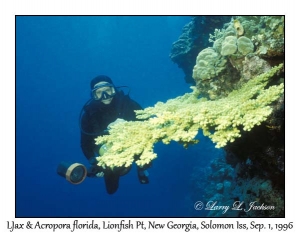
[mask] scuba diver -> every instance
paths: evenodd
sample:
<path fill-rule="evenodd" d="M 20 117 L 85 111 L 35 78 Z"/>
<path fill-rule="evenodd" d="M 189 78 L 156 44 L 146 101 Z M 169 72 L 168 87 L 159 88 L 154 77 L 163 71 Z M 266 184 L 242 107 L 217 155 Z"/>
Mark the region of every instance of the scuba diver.
<path fill-rule="evenodd" d="M 96 137 L 108 134 L 108 130 L 110 126 L 121 121 L 132 121 L 137 120 L 134 110 L 138 110 L 142 109 L 140 105 L 129 97 L 129 93 L 125 95 L 123 91 L 117 89 L 110 78 L 104 75 L 100 75 L 91 80 L 90 86 L 92 98 L 83 106 L 80 116 L 81 142 L 81 147 L 84 154 L 92 166 L 86 171 L 87 177 L 104 177 L 107 193 L 112 194 L 117 191 L 119 183 L 119 178 L 129 172 L 131 167 L 117 167 L 113 168 L 97 166 L 97 162 L 96 157 L 101 156 L 106 149 L 105 145 L 96 145 L 94 140 Z M 141 184 L 145 184 L 149 183 L 147 168 L 150 168 L 150 163 L 149 166 L 143 167 L 137 167 L 138 178 Z"/>

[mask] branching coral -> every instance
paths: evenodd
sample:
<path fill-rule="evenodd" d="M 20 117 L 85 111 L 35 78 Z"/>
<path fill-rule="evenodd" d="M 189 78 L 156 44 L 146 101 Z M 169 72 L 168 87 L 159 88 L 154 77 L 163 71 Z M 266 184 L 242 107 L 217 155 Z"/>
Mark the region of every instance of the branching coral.
<path fill-rule="evenodd" d="M 208 136 L 215 143 L 217 148 L 226 146 L 228 142 L 233 142 L 236 138 L 241 136 L 241 130 L 249 131 L 256 125 L 258 125 L 265 121 L 272 111 L 270 104 L 281 96 L 284 92 L 284 88 L 283 84 L 272 86 L 266 89 L 269 80 L 283 69 L 282 64 L 255 78 L 249 81 L 239 89 L 232 92 L 225 98 L 219 99 L 214 101 L 210 101 L 203 98 L 199 99 L 199 92 L 196 88 L 192 88 L 193 92 L 167 101 L 166 103 L 159 102 L 154 107 L 150 107 L 143 110 L 136 111 L 138 118 L 145 121 L 124 122 L 114 125 L 109 131 L 109 135 L 101 136 L 96 139 L 96 144 L 106 144 L 109 149 L 103 156 L 97 158 L 99 162 L 98 165 L 105 165 L 110 167 L 119 166 L 130 166 L 135 160 L 138 166 L 144 165 L 155 159 L 157 155 L 153 151 L 153 147 L 156 142 L 161 141 L 166 144 L 173 140 L 183 144 L 186 147 L 190 144 L 198 143 L 195 137 L 201 128 L 205 136 Z"/>

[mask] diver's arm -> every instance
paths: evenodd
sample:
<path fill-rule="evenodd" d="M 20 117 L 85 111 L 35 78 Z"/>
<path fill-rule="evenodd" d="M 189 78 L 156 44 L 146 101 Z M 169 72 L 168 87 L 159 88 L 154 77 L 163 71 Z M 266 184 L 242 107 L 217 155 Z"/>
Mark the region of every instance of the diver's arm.
<path fill-rule="evenodd" d="M 92 121 L 93 120 L 89 118 L 87 114 L 84 114 L 81 119 L 81 147 L 82 151 L 87 159 L 88 160 L 89 160 L 94 157 L 94 151 L 95 147 L 96 147 L 94 138 L 97 137 L 88 133 L 93 133 L 92 127 L 93 128 L 91 123 Z"/>
<path fill-rule="evenodd" d="M 88 160 L 89 160 L 94 157 L 94 153 L 95 143 L 94 138 L 93 136 L 87 135 L 83 133 L 81 133 L 81 147 L 82 151 L 87 159 Z"/>

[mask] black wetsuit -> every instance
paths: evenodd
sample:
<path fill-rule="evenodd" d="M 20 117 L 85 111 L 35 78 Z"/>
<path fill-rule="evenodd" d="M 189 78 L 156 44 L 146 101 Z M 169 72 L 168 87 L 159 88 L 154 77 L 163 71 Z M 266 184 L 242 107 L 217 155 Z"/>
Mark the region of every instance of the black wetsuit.
<path fill-rule="evenodd" d="M 114 97 L 111 103 L 107 105 L 103 104 L 101 101 L 93 100 L 88 104 L 84 108 L 84 113 L 81 119 L 81 147 L 84 154 L 86 158 L 90 161 L 96 156 L 99 156 L 98 152 L 100 146 L 97 146 L 94 139 L 98 136 L 107 134 L 106 130 L 108 125 L 114 121 L 119 118 L 129 121 L 137 120 L 134 110 L 138 110 L 142 109 L 140 105 L 129 97 L 128 95 L 124 95 L 123 91 L 118 91 Z M 124 174 L 124 169 L 118 169 L 113 171 L 109 168 L 103 170 L 106 187 L 108 193 L 112 194 L 118 189 L 119 177 Z M 93 166 L 88 175 L 88 176 L 92 176 L 101 171 L 101 167 Z M 127 168 L 127 173 L 129 170 Z"/>

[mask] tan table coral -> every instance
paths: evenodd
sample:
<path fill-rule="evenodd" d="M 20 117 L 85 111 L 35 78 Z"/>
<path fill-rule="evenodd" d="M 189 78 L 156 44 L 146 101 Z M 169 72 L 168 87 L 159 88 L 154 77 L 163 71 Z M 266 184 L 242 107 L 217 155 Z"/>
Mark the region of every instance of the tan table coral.
<path fill-rule="evenodd" d="M 200 92 L 194 87 L 192 87 L 193 91 L 177 98 L 168 100 L 166 103 L 158 102 L 154 107 L 150 107 L 143 110 L 136 111 L 138 118 L 145 121 L 126 122 L 122 122 L 113 126 L 109 131 L 109 135 L 101 136 L 96 139 L 96 144 L 106 144 L 109 149 L 103 156 L 97 158 L 99 162 L 98 165 L 105 165 L 110 167 L 119 166 L 129 166 L 135 161 L 140 166 L 148 163 L 158 156 L 153 150 L 154 144 L 159 141 L 161 141 L 166 144 L 173 140 L 183 144 L 186 148 L 189 144 L 197 143 L 196 136 L 199 130 L 203 130 L 204 135 L 209 137 L 215 143 L 218 148 L 226 146 L 228 142 L 233 142 L 236 138 L 241 136 L 241 130 L 249 131 L 256 125 L 260 125 L 272 113 L 271 103 L 275 101 L 283 95 L 284 89 L 284 85 L 282 84 L 271 86 L 265 89 L 268 82 L 274 75 L 283 69 L 283 64 L 273 68 L 267 72 L 252 79 L 239 89 L 232 92 L 226 97 L 218 100 L 210 101 L 203 98 L 199 98 Z"/>

